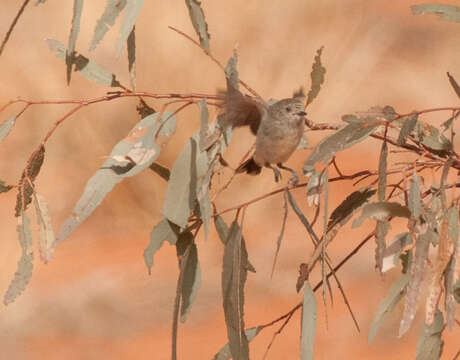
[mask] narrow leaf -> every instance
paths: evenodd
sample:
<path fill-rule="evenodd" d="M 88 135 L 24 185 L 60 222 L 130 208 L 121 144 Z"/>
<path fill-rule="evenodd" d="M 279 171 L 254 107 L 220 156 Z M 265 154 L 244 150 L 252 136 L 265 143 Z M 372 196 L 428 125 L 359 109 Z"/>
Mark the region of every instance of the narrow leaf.
<path fill-rule="evenodd" d="M 409 277 L 406 273 L 396 280 L 390 289 L 387 297 L 379 304 L 378 309 L 373 319 L 372 323 L 370 327 L 368 338 L 368 344 L 370 344 L 373 340 L 378 331 L 388 314 L 390 314 L 403 296 L 407 285 L 409 280 Z"/>
<path fill-rule="evenodd" d="M 91 51 L 94 50 L 99 43 L 103 38 L 111 26 L 112 27 L 115 23 L 115 21 L 127 4 L 127 0 L 107 0 L 106 6 L 104 12 L 97 22 L 95 28 L 94 33 L 89 50 Z"/>
<path fill-rule="evenodd" d="M 0 180 L 0 193 L 2 193 L 7 192 L 13 188 L 14 187 L 10 185 L 6 185 L 4 181 Z"/>
<path fill-rule="evenodd" d="M 98 207 L 105 197 L 113 188 L 118 183 L 124 179 L 137 174 L 150 166 L 153 162 L 158 157 L 161 150 L 161 144 L 167 141 L 175 130 L 175 118 L 170 112 L 164 112 L 160 122 L 158 119 L 158 113 L 153 114 L 144 118 L 138 122 L 126 137 L 114 146 L 111 153 L 100 169 L 89 179 L 81 196 L 73 210 L 72 215 L 66 219 L 56 239 L 56 244 L 67 237 Z M 154 136 L 159 131 L 157 138 Z"/>
<path fill-rule="evenodd" d="M 321 61 L 321 57 L 323 49 L 321 46 L 317 51 L 312 68 L 311 75 L 310 73 L 311 79 L 311 86 L 308 94 L 307 99 L 306 105 L 308 106 L 317 96 L 325 79 L 326 68 L 322 65 Z"/>
<path fill-rule="evenodd" d="M 150 169 L 156 173 L 162 178 L 167 181 L 169 181 L 170 175 L 170 170 L 166 167 L 162 165 L 157 162 L 153 162 L 150 166 Z"/>
<path fill-rule="evenodd" d="M 332 157 L 332 156 L 338 152 L 348 148 L 365 139 L 377 129 L 378 125 L 374 125 L 366 124 L 362 122 L 351 123 L 321 141 L 315 148 L 305 163 L 303 169 L 304 175 L 307 176 L 314 171 L 315 164 L 319 162 L 326 164 Z"/>
<path fill-rule="evenodd" d="M 72 22 L 71 31 L 69 37 L 68 43 L 68 47 L 66 51 L 65 62 L 66 60 L 66 75 L 67 83 L 69 86 L 70 82 L 72 69 L 76 53 L 75 50 L 76 42 L 80 28 L 80 23 L 83 6 L 83 0 L 74 0 Z"/>
<path fill-rule="evenodd" d="M 19 241 L 22 251 L 22 255 L 18 262 L 18 266 L 13 278 L 4 296 L 3 303 L 7 305 L 13 302 L 24 290 L 32 275 L 33 265 L 33 261 L 32 238 L 30 228 L 30 222 L 27 215 L 24 211 L 19 218 L 18 216 L 18 224 L 17 229 Z"/>
<path fill-rule="evenodd" d="M 39 242 L 40 256 L 42 260 L 46 263 L 51 260 L 54 250 L 54 241 L 55 237 L 50 218 L 47 203 L 44 197 L 34 192 L 34 201 L 36 212 L 37 222 L 39 226 Z"/>
<path fill-rule="evenodd" d="M 105 69 L 101 67 L 84 56 L 80 54 L 78 56 L 75 54 L 73 61 L 75 65 L 75 71 L 78 71 L 87 79 L 106 86 L 116 87 L 120 85 L 116 79 L 115 75 L 109 72 Z M 50 39 L 46 39 L 49 48 L 58 58 L 65 59 L 66 49 L 64 45 L 60 42 L 54 39 Z"/>
<path fill-rule="evenodd" d="M 200 127 L 199 138 L 200 136 L 199 147 L 200 151 L 205 151 L 211 144 L 208 143 L 209 133 L 209 126 L 208 122 L 209 114 L 205 98 L 203 98 L 198 104 L 200 112 Z"/>
<path fill-rule="evenodd" d="M 377 220 L 375 233 L 376 232 L 375 239 L 376 237 L 376 248 L 375 253 L 376 267 L 381 274 L 383 271 L 383 260 L 386 247 L 386 236 L 390 228 L 389 220 Z"/>
<path fill-rule="evenodd" d="M 128 65 L 128 69 L 129 71 L 131 88 L 134 90 L 136 89 L 136 52 L 135 31 L 135 27 L 134 25 L 127 40 Z"/>
<path fill-rule="evenodd" d="M 460 99 L 460 87 L 452 75 L 451 76 L 449 72 L 447 72 L 447 75 L 450 83 L 455 92 Z M 458 8 L 459 10 L 459 16 L 460 14 L 460 8 Z"/>
<path fill-rule="evenodd" d="M 386 181 L 387 173 L 386 175 L 387 170 L 387 166 L 388 146 L 386 140 L 384 140 L 382 146 L 379 161 L 378 185 L 378 201 L 385 201 L 386 199 L 386 187 L 387 179 Z"/>
<path fill-rule="evenodd" d="M 445 4 L 423 4 L 419 5 L 415 5 L 411 6 L 412 13 L 415 15 L 426 14 L 434 14 L 447 21 L 460 22 L 460 8 L 456 6 Z"/>
<path fill-rule="evenodd" d="M 435 316 L 434 322 L 431 324 L 424 324 L 421 329 L 419 338 L 417 343 L 416 352 L 416 360 L 436 360 L 441 358 L 444 342 L 441 337 L 442 333 L 444 329 L 444 321 L 443 316 L 441 311 L 437 310 Z"/>
<path fill-rule="evenodd" d="M 26 210 L 28 206 L 32 201 L 33 187 L 34 182 L 40 171 L 42 165 L 44 161 L 45 151 L 44 146 L 41 146 L 31 157 L 30 165 L 23 171 L 19 184 L 16 204 L 15 209 L 15 216 L 18 217 Z"/>
<path fill-rule="evenodd" d="M 17 115 L 13 115 L 5 121 L 0 125 L 0 142 L 3 141 L 10 132 L 15 123 L 15 122 Z"/>
<path fill-rule="evenodd" d="M 401 129 L 397 140 L 397 144 L 401 146 L 405 145 L 407 137 L 411 134 L 415 127 L 417 123 L 418 118 L 418 114 L 415 114 L 411 116 L 410 117 L 401 119 L 402 123 Z"/>
<path fill-rule="evenodd" d="M 410 182 L 410 186 L 408 200 L 408 206 L 411 213 L 412 218 L 417 219 L 420 215 L 421 208 L 420 187 L 420 183 L 419 178 L 416 172 L 415 170 L 412 178 Z"/>
<path fill-rule="evenodd" d="M 120 34 L 116 44 L 116 52 L 119 56 L 123 47 L 126 43 L 129 36 L 135 24 L 137 18 L 143 6 L 144 0 L 129 0 L 127 3 L 126 9 L 124 13 L 122 24 L 120 30 Z"/>
<path fill-rule="evenodd" d="M 284 235 L 286 222 L 287 220 L 288 209 L 287 200 L 287 194 L 285 191 L 284 196 L 284 213 L 282 221 L 281 230 L 277 240 L 277 244 L 272 266 L 271 277 L 273 277 L 274 272 L 277 260 L 277 259 L 281 245 L 282 240 Z"/>
<path fill-rule="evenodd" d="M 196 0 L 185 0 L 193 26 L 200 40 L 201 47 L 208 52 L 210 52 L 210 35 L 208 32 L 208 26 L 206 22 L 204 14 L 200 1 Z"/>
<path fill-rule="evenodd" d="M 249 360 L 249 353 L 248 340 L 244 331 L 244 286 L 246 281 L 248 260 L 246 248 L 242 236 L 242 232 L 240 227 L 235 220 L 231 225 L 225 247 L 224 253 L 222 279 L 223 305 L 228 338 L 231 352 L 233 359 L 245 360 Z"/>
<path fill-rule="evenodd" d="M 151 269 L 154 263 L 154 259 L 153 258 L 155 254 L 161 247 L 165 241 L 168 241 L 171 245 L 175 245 L 177 241 L 179 234 L 179 227 L 166 219 L 162 219 L 160 222 L 155 225 L 150 234 L 150 241 L 148 246 L 144 251 L 144 259 L 148 269 L 149 275 L 151 275 Z"/>
<path fill-rule="evenodd" d="M 315 297 L 311 287 L 309 283 L 307 282 L 304 287 L 304 293 L 302 307 L 301 332 L 300 345 L 301 343 L 301 353 L 300 360 L 306 360 L 313 359 L 314 351 L 314 340 L 316 331 L 317 313 L 317 306 Z"/>
<path fill-rule="evenodd" d="M 193 303 L 201 283 L 201 272 L 200 265 L 198 259 L 198 255 L 197 248 L 195 243 L 191 243 L 189 252 L 184 265 L 183 272 L 183 279 L 181 293 L 181 322 L 186 322 L 186 317 Z"/>
<path fill-rule="evenodd" d="M 227 343 L 213 358 L 213 360 L 228 360 L 232 358 L 232 357 L 229 344 Z M 261 327 L 254 327 L 245 330 L 246 338 L 247 336 L 248 341 L 250 341 L 255 338 L 258 334 L 263 328 Z"/>
<path fill-rule="evenodd" d="M 389 217 L 399 217 L 410 218 L 410 212 L 407 207 L 394 202 L 378 202 L 374 203 L 366 204 L 363 208 L 361 216 L 354 221 L 352 227 L 354 228 L 360 226 L 367 218 L 371 218 L 375 220 L 383 220 Z"/>

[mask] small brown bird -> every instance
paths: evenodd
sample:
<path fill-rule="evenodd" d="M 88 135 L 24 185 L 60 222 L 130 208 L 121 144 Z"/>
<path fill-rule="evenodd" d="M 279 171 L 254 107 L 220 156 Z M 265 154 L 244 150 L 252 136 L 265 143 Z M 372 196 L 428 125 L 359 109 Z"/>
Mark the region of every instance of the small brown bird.
<path fill-rule="evenodd" d="M 298 174 L 292 169 L 282 166 L 297 148 L 304 132 L 305 118 L 304 106 L 305 96 L 302 88 L 295 92 L 292 98 L 284 99 L 276 102 L 271 105 L 244 95 L 232 86 L 227 79 L 227 90 L 225 102 L 225 112 L 222 116 L 223 123 L 234 127 L 249 126 L 252 132 L 256 137 L 256 148 L 253 156 L 237 168 L 236 173 L 247 173 L 253 175 L 259 174 L 263 166 L 271 168 L 274 172 L 277 183 L 281 177 L 280 171 L 271 164 L 276 164 L 278 168 L 289 171 L 293 175 L 289 182 L 298 183 Z"/>

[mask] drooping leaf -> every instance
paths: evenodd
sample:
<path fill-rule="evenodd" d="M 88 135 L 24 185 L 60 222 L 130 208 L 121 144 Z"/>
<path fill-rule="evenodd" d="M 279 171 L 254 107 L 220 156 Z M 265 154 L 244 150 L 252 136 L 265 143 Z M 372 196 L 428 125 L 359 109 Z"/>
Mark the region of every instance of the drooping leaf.
<path fill-rule="evenodd" d="M 222 347 L 220 351 L 213 357 L 213 360 L 228 360 L 232 358 L 232 356 L 230 350 L 229 344 L 228 343 L 223 347 Z M 248 341 L 250 341 L 255 338 L 258 334 L 263 328 L 261 327 L 254 327 L 245 330 L 246 338 L 247 336 Z"/>
<path fill-rule="evenodd" d="M 460 22 L 460 8 L 456 6 L 452 5 L 444 4 L 422 4 L 420 5 L 415 5 L 411 6 L 412 13 L 415 15 L 426 14 L 434 14 L 447 21 Z"/>
<path fill-rule="evenodd" d="M 410 182 L 410 186 L 408 200 L 408 206 L 411 213 L 412 218 L 417 219 L 420 215 L 421 207 L 420 188 L 420 184 L 419 178 L 416 171 L 415 170 L 412 178 Z"/>
<path fill-rule="evenodd" d="M 455 92 L 460 99 L 460 87 L 453 76 L 448 72 L 447 71 L 447 75 L 450 83 Z M 459 12 L 459 17 L 460 15 L 460 8 L 458 8 Z"/>
<path fill-rule="evenodd" d="M 96 27 L 95 25 L 94 33 L 89 50 L 91 51 L 95 49 L 96 47 L 103 38 L 111 26 L 115 25 L 115 21 L 127 4 L 127 0 L 107 0 L 106 6 L 104 12 L 97 22 Z"/>
<path fill-rule="evenodd" d="M 388 314 L 390 314 L 403 296 L 407 285 L 409 280 L 409 277 L 406 273 L 397 279 L 392 286 L 387 297 L 383 299 L 381 303 L 379 304 L 378 309 L 374 316 L 372 323 L 370 327 L 368 338 L 368 344 L 370 344 L 373 340 L 378 331 Z"/>
<path fill-rule="evenodd" d="M 363 208 L 361 216 L 354 221 L 352 227 L 354 228 L 360 226 L 367 218 L 371 218 L 375 220 L 383 220 L 389 217 L 399 217 L 410 218 L 410 212 L 407 207 L 394 202 L 378 202 L 374 203 L 366 204 Z"/>
<path fill-rule="evenodd" d="M 381 274 L 383 271 L 383 260 L 386 247 L 386 236 L 390 228 L 389 220 L 385 219 L 383 220 L 377 220 L 376 225 L 375 235 L 376 241 L 376 248 L 375 253 L 376 267 Z"/>
<path fill-rule="evenodd" d="M 401 119 L 402 124 L 400 132 L 397 140 L 397 144 L 401 146 L 405 145 L 407 137 L 411 134 L 415 127 L 417 123 L 418 118 L 418 114 L 414 114 L 414 115 Z"/>
<path fill-rule="evenodd" d="M 287 201 L 287 195 L 288 194 L 284 193 L 284 211 L 281 228 L 280 233 L 277 240 L 277 244 L 272 266 L 271 277 L 273 277 L 274 272 L 277 259 L 281 245 L 282 240 L 284 235 L 285 227 L 287 219 L 288 210 Z"/>
<path fill-rule="evenodd" d="M 304 175 L 307 176 L 314 171 L 315 164 L 319 162 L 326 164 L 332 157 L 336 153 L 348 148 L 365 139 L 377 129 L 378 124 L 368 124 L 363 122 L 349 123 L 348 125 L 322 140 L 315 148 L 305 163 L 303 169 Z"/>
<path fill-rule="evenodd" d="M 242 236 L 242 230 L 235 220 L 230 228 L 224 251 L 222 279 L 222 283 L 223 305 L 229 345 L 233 359 L 249 360 L 249 351 L 248 340 L 244 328 L 244 286 L 246 281 L 247 273 L 248 256 Z"/>
<path fill-rule="evenodd" d="M 109 72 L 95 63 L 91 61 L 87 58 L 80 54 L 76 55 L 76 53 L 73 59 L 75 66 L 75 71 L 79 71 L 83 76 L 89 80 L 94 81 L 99 84 L 112 87 L 116 87 L 120 85 L 116 79 L 115 75 Z M 66 49 L 64 45 L 60 42 L 54 39 L 50 39 L 46 39 L 49 48 L 58 58 L 65 59 Z"/>
<path fill-rule="evenodd" d="M 314 340 L 316 331 L 317 311 L 317 306 L 316 301 L 313 290 L 308 282 L 306 282 L 304 288 L 304 293 L 302 305 L 301 328 L 301 335 L 300 342 L 301 346 L 300 359 L 303 360 L 308 360 L 313 359 L 314 351 Z"/>
<path fill-rule="evenodd" d="M 81 196 L 73 210 L 72 215 L 66 219 L 56 239 L 56 243 L 60 242 L 71 234 L 100 204 L 108 193 L 112 190 L 114 186 L 125 178 L 135 175 L 151 165 L 158 156 L 161 150 L 161 145 L 167 141 L 175 130 L 175 116 L 168 112 L 164 112 L 160 121 L 158 121 L 158 113 L 153 114 L 144 118 L 138 122 L 126 137 L 114 146 L 111 153 L 100 169 L 89 179 Z M 157 138 L 153 135 L 158 134 Z"/>
<path fill-rule="evenodd" d="M 19 184 L 16 204 L 15 209 L 15 216 L 19 217 L 23 211 L 25 211 L 32 200 L 33 189 L 33 185 L 35 180 L 39 173 L 44 160 L 45 153 L 45 149 L 43 145 L 33 154 L 32 154 L 29 167 L 24 170 L 20 179 Z"/>
<path fill-rule="evenodd" d="M 135 27 L 134 25 L 128 37 L 127 42 L 128 64 L 128 68 L 130 79 L 131 88 L 134 90 L 136 89 L 136 50 L 135 31 Z"/>
<path fill-rule="evenodd" d="M 19 241 L 22 251 L 22 255 L 18 262 L 18 266 L 13 278 L 4 296 L 3 303 L 7 305 L 13 302 L 24 290 L 32 275 L 33 267 L 33 261 L 32 238 L 30 228 L 30 222 L 26 213 L 22 212 L 18 219 L 18 224 L 17 229 Z"/>
<path fill-rule="evenodd" d="M 310 173 L 306 191 L 307 195 L 307 204 L 310 206 L 315 205 L 313 206 L 318 206 L 320 201 L 320 197 L 323 187 L 325 183 L 325 179 L 324 172 L 319 172 L 313 171 L 315 172 Z"/>
<path fill-rule="evenodd" d="M 210 134 L 209 133 L 209 126 L 208 122 L 209 114 L 208 109 L 206 104 L 206 100 L 204 97 L 198 104 L 198 105 L 200 112 L 200 128 L 199 137 L 200 139 L 199 144 L 199 148 L 202 152 L 209 148 L 209 146 L 213 143 L 211 142 L 210 144 L 209 138 Z"/>
<path fill-rule="evenodd" d="M 54 250 L 53 246 L 55 237 L 50 218 L 48 208 L 46 201 L 44 197 L 34 192 L 34 203 L 35 205 L 37 222 L 39 226 L 39 242 L 40 256 L 42 260 L 46 263 L 51 260 Z"/>
<path fill-rule="evenodd" d="M 387 170 L 387 166 L 388 146 L 386 141 L 387 140 L 383 141 L 379 160 L 378 184 L 378 201 L 385 201 L 386 199 L 386 193 L 387 173 L 386 175 Z"/>
<path fill-rule="evenodd" d="M 323 49 L 323 46 L 317 50 L 314 62 L 312 68 L 311 75 L 311 86 L 309 92 L 307 96 L 307 100 L 306 105 L 308 106 L 317 96 L 320 90 L 325 78 L 326 68 L 322 65 L 321 61 L 321 57 Z"/>
<path fill-rule="evenodd" d="M 399 337 L 403 336 L 409 329 L 415 316 L 418 306 L 422 282 L 425 276 L 425 268 L 428 255 L 429 245 L 433 230 L 429 229 L 424 233 L 417 237 L 416 243 L 415 256 L 410 268 L 410 276 L 406 294 L 404 308 L 399 330 Z"/>
<path fill-rule="evenodd" d="M 440 156 L 445 157 L 452 148 L 452 143 L 435 127 L 429 124 L 418 121 L 412 134 L 414 138 L 427 148 L 431 150 Z"/>
<path fill-rule="evenodd" d="M 83 6 L 83 0 L 74 0 L 73 10 L 72 23 L 71 29 L 68 42 L 68 46 L 66 52 L 65 58 L 66 66 L 66 75 L 67 83 L 69 86 L 70 82 L 72 69 L 76 53 L 75 50 L 76 42 L 80 28 L 80 23 Z"/>
<path fill-rule="evenodd" d="M 149 275 L 151 275 L 151 269 L 154 263 L 154 259 L 153 258 L 155 254 L 161 247 L 165 241 L 168 241 L 171 245 L 175 245 L 177 241 L 179 234 L 180 230 L 178 226 L 170 222 L 166 219 L 162 219 L 160 222 L 155 225 L 151 232 L 150 236 L 150 240 L 149 244 L 144 251 L 144 259 L 148 269 Z"/>
<path fill-rule="evenodd" d="M 391 269 L 397 265 L 398 261 L 403 250 L 408 246 L 413 243 L 412 235 L 408 232 L 403 232 L 405 233 L 398 234 L 392 241 L 389 246 L 386 247 L 383 260 L 382 272 L 385 272 Z"/>
<path fill-rule="evenodd" d="M 144 0 L 127 0 L 127 4 L 124 13 L 122 23 L 120 30 L 120 34 L 116 44 L 116 53 L 119 55 L 122 49 L 125 45 L 130 34 L 135 24 L 137 18 L 143 6 Z"/>
<path fill-rule="evenodd" d="M 442 333 L 444 329 L 444 321 L 443 316 L 441 311 L 437 310 L 435 316 L 434 320 L 432 324 L 424 324 L 421 329 L 419 338 L 417 343 L 416 352 L 416 360 L 437 360 L 441 357 L 443 349 L 444 342 L 441 337 Z"/>
<path fill-rule="evenodd" d="M 7 192 L 13 188 L 14 187 L 10 185 L 6 185 L 4 181 L 0 180 L 0 193 L 2 193 Z"/>
<path fill-rule="evenodd" d="M 225 70 L 225 74 L 230 84 L 234 89 L 238 89 L 239 87 L 239 77 L 237 69 L 238 55 L 236 50 L 234 50 L 232 57 L 230 57 L 226 65 Z"/>
<path fill-rule="evenodd" d="M 14 115 L 10 117 L 0 125 L 0 142 L 2 142 L 10 132 L 15 123 L 15 122 L 17 115 Z"/>
<path fill-rule="evenodd" d="M 210 35 L 208 32 L 208 26 L 206 22 L 203 9 L 201 7 L 201 2 L 197 0 L 185 0 L 193 26 L 200 40 L 201 47 L 207 51 L 205 52 L 210 52 Z"/>

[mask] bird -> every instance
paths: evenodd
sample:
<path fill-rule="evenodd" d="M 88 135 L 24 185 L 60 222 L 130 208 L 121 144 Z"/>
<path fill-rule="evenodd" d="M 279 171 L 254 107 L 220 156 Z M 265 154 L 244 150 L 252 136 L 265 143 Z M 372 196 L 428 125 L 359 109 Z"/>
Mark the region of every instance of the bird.
<path fill-rule="evenodd" d="M 305 95 L 302 87 L 293 94 L 292 98 L 283 99 L 270 104 L 260 99 L 256 99 L 242 93 L 227 80 L 227 90 L 225 94 L 224 111 L 220 119 L 224 126 L 240 127 L 249 126 L 251 131 L 256 137 L 255 151 L 252 157 L 241 164 L 234 172 L 239 173 L 247 173 L 251 175 L 258 175 L 264 166 L 273 169 L 276 183 L 281 179 L 281 174 L 278 168 L 288 171 L 292 174 L 290 182 L 294 184 L 298 183 L 298 174 L 293 170 L 283 165 L 297 148 L 304 132 L 305 118 L 306 113 L 304 109 Z"/>

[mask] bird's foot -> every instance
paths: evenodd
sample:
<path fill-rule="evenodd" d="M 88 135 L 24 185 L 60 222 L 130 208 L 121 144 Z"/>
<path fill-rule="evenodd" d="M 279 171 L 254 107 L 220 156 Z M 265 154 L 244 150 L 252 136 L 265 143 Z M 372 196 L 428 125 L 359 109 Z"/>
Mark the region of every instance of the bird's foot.
<path fill-rule="evenodd" d="M 298 184 L 299 180 L 298 173 L 297 175 L 296 171 L 290 168 L 284 166 L 280 163 L 276 165 L 278 166 L 278 168 L 288 171 L 292 174 L 292 177 L 288 181 L 290 185 L 294 185 L 294 186 Z"/>
<path fill-rule="evenodd" d="M 276 183 L 277 182 L 279 182 L 282 177 L 281 173 L 277 168 L 272 166 L 268 164 L 269 165 L 265 165 L 268 167 L 273 170 Z"/>

